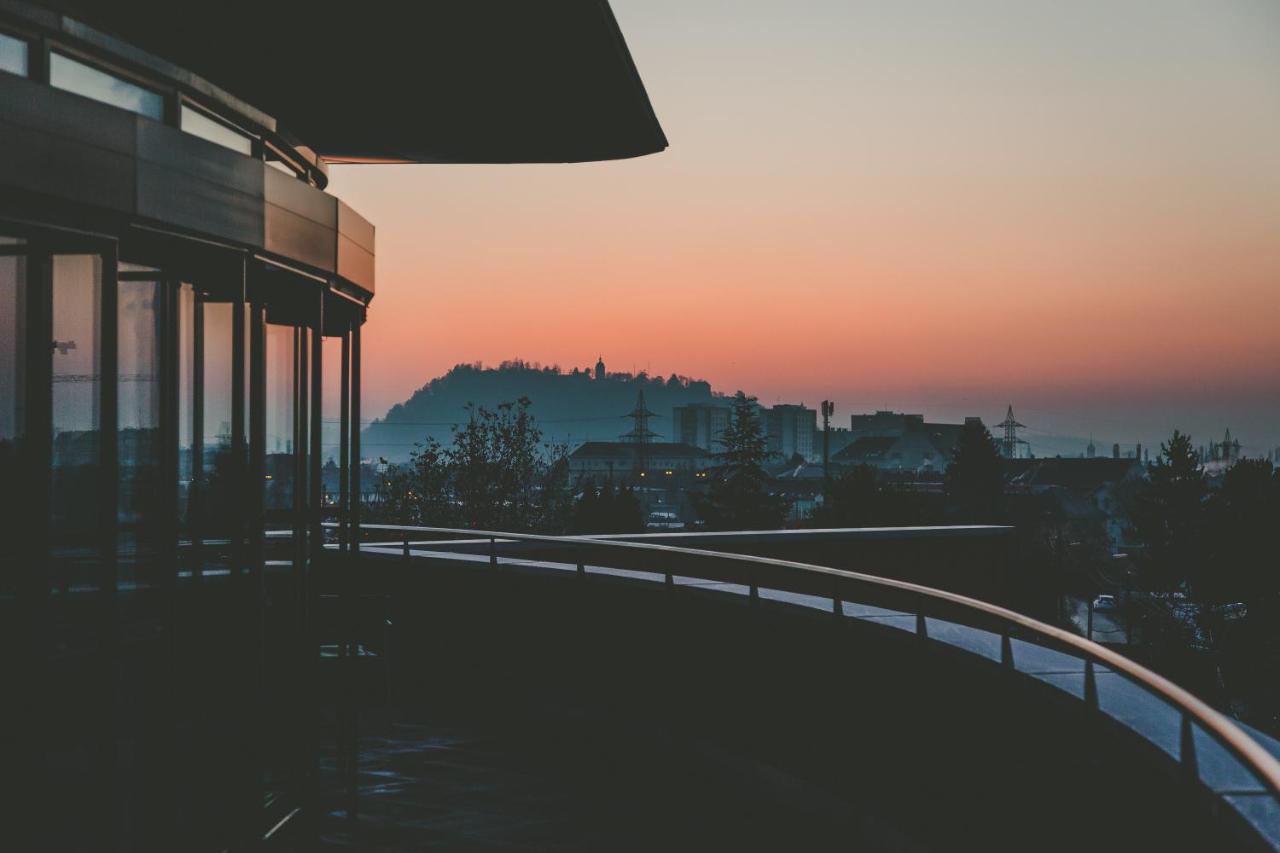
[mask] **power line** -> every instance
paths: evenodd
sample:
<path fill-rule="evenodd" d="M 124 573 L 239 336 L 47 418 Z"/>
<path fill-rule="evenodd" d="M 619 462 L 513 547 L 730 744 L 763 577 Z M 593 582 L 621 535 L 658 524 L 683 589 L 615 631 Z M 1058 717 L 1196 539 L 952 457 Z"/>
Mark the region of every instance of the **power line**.
<path fill-rule="evenodd" d="M 373 419 L 375 420 L 361 420 L 360 423 L 365 426 L 377 425 L 397 427 L 404 426 L 465 426 L 470 421 L 440 422 L 406 421 L 390 421 Z M 549 419 L 536 418 L 537 424 L 562 423 L 575 423 L 601 421 L 617 421 L 627 416 L 594 416 L 590 417 L 584 417 Z M 329 424 L 341 424 L 342 420 L 338 418 L 323 418 L 321 422 Z"/>

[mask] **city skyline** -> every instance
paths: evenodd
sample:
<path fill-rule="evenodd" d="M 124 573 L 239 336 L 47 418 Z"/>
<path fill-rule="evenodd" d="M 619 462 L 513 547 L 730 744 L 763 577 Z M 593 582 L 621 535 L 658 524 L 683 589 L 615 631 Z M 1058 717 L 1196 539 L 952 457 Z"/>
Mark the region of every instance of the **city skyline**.
<path fill-rule="evenodd" d="M 333 167 L 333 188 L 379 226 L 379 295 L 369 321 L 365 411 L 374 417 L 456 363 L 517 358 L 586 367 L 600 351 L 619 368 L 695 374 L 730 392 L 740 387 L 767 403 L 835 400 L 842 413 L 892 407 L 947 419 L 1001 414 L 1009 402 L 1033 429 L 1157 445 L 1176 427 L 1207 443 L 1228 427 L 1257 454 L 1280 442 L 1279 256 L 1273 238 L 1280 215 L 1280 100 L 1273 96 L 1280 9 L 1248 0 L 1207 5 L 1133 1 L 1107 4 L 981 3 L 961 11 L 944 3 L 872 4 L 796 4 L 620 2 L 614 7 L 673 145 L 663 157 L 576 166 Z"/>

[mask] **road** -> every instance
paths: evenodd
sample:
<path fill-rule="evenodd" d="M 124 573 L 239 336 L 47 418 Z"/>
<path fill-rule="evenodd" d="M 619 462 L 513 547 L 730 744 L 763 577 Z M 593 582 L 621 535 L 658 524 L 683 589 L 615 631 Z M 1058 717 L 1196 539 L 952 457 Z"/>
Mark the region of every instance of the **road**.
<path fill-rule="evenodd" d="M 1126 634 L 1118 610 L 1095 610 L 1093 618 L 1093 640 L 1102 643 L 1119 645 L 1127 643 Z M 1088 604 L 1087 600 L 1070 597 L 1069 601 L 1072 608 L 1072 621 L 1082 634 L 1086 634 L 1088 623 Z"/>

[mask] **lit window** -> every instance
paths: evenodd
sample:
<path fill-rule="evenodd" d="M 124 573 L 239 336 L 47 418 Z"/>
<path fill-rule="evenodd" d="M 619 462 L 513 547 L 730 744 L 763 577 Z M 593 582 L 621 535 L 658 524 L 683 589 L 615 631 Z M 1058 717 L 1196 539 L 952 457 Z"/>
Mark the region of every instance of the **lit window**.
<path fill-rule="evenodd" d="M 24 76 L 28 76 L 28 46 L 25 41 L 0 33 L 0 71 Z"/>
<path fill-rule="evenodd" d="M 246 135 L 184 103 L 181 108 L 181 129 L 186 132 L 245 155 L 252 155 L 252 140 Z"/>
<path fill-rule="evenodd" d="M 52 53 L 50 57 L 50 85 L 160 121 L 164 114 L 164 99 L 162 95 L 58 53 Z"/>

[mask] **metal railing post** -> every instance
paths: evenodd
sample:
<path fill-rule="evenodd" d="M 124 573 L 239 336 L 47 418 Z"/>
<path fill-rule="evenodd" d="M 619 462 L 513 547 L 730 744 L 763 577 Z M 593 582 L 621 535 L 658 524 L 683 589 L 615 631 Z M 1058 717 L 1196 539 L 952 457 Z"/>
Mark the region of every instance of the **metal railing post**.
<path fill-rule="evenodd" d="M 1180 749 L 1180 768 L 1188 780 L 1193 783 L 1199 781 L 1198 763 L 1191 718 L 1184 712 L 1181 716 Z"/>
<path fill-rule="evenodd" d="M 1094 668 L 1094 662 L 1090 659 L 1086 659 L 1085 663 L 1084 684 L 1084 701 L 1087 709 L 1091 711 L 1097 711 L 1099 707 L 1098 693 Z"/>
<path fill-rule="evenodd" d="M 498 562 L 496 552 L 496 537 L 490 537 L 490 565 L 496 566 Z"/>
<path fill-rule="evenodd" d="M 410 546 L 409 537 L 407 533 L 403 539 L 403 556 L 406 560 L 410 558 Z"/>

